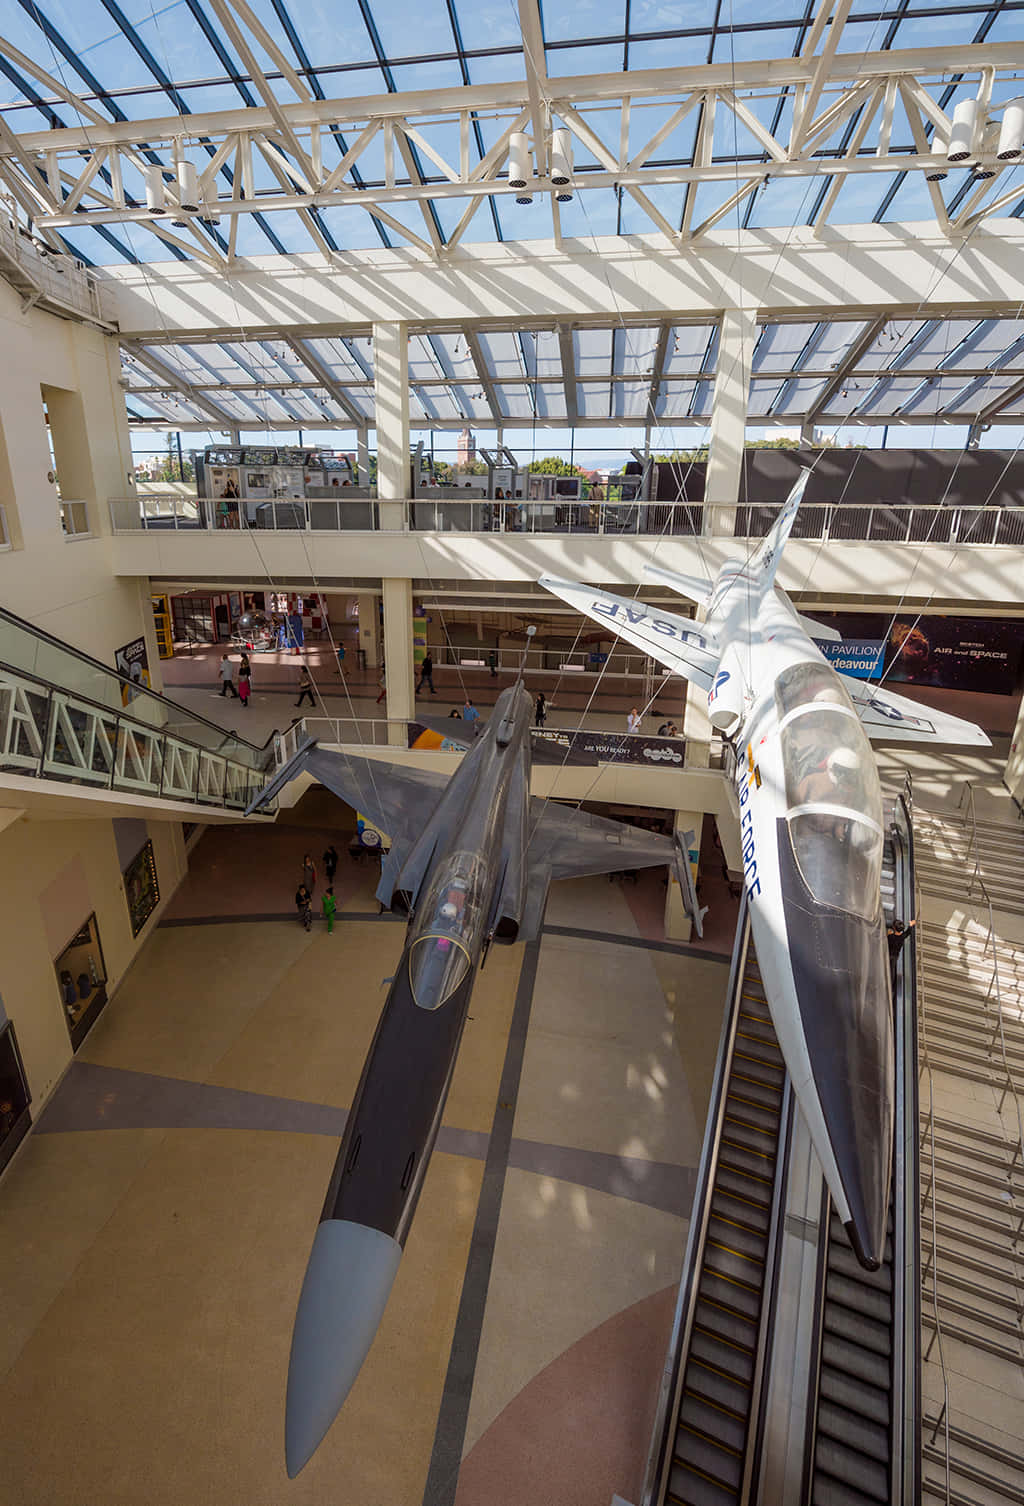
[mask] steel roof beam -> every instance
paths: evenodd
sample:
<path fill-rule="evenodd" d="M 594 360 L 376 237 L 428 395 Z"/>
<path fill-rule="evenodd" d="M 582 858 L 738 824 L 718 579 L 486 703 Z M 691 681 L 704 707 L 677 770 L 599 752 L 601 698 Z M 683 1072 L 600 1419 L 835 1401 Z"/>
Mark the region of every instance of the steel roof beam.
<path fill-rule="evenodd" d="M 859 362 L 874 343 L 889 319 L 890 315 L 882 314 L 871 320 L 859 339 L 851 346 L 844 361 L 820 394 L 812 407 L 808 409 L 805 420 L 809 425 L 817 422 L 820 414 L 832 399 L 837 391 L 841 391 L 845 384 L 852 379 Z"/>
<path fill-rule="evenodd" d="M 489 409 L 493 426 L 499 428 L 507 421 L 502 417 L 501 407 L 480 341 L 475 331 L 469 329 L 461 331 L 474 365 L 481 387 L 484 392 Z"/>
<path fill-rule="evenodd" d="M 349 401 L 316 353 L 309 347 L 308 343 L 302 343 L 290 333 L 284 332 L 279 337 L 307 367 L 317 379 L 317 386 L 323 387 L 334 401 L 357 427 L 363 427 L 367 422 L 366 417 Z M 310 390 L 307 384 L 306 391 Z"/>

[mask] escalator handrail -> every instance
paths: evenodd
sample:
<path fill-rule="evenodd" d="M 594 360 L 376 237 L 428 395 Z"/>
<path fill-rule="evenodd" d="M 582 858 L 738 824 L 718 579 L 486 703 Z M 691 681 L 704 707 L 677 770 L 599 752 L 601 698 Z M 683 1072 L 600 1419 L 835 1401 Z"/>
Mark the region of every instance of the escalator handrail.
<path fill-rule="evenodd" d="M 894 1298 L 893 1327 L 894 1349 L 903 1361 L 898 1368 L 894 1365 L 894 1383 L 901 1391 L 892 1408 L 894 1468 L 892 1494 L 893 1506 L 916 1502 L 921 1496 L 921 1355 L 920 1158 L 916 932 L 911 932 L 911 944 L 902 951 L 903 1009 L 899 1017 L 896 1043 L 899 1093 L 897 1109 L 901 1131 L 897 1145 L 894 1172 L 897 1193 L 895 1205 L 898 1217 L 894 1219 Z M 902 871 L 905 877 L 902 899 L 905 914 L 916 910 L 916 866 L 914 846 L 912 788 L 908 778 L 895 807 L 895 834 L 905 854 L 905 863 L 897 866 L 897 879 Z"/>
<path fill-rule="evenodd" d="M 727 993 L 728 1005 L 724 1012 L 694 1196 L 674 1318 L 659 1393 L 640 1506 L 662 1506 L 667 1485 L 679 1407 L 705 1245 L 736 1032 L 750 940 L 750 930 L 745 890 L 741 900 Z"/>

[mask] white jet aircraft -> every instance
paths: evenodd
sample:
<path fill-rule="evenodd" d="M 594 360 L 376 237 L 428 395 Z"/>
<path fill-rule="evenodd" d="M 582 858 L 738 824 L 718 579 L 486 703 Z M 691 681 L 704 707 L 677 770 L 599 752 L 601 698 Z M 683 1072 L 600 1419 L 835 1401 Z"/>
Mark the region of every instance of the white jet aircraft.
<path fill-rule="evenodd" d="M 889 964 L 880 889 L 884 834 L 880 784 L 869 736 L 981 746 L 990 741 L 976 725 L 922 706 L 876 685 L 836 672 L 810 638 L 838 641 L 841 635 L 800 615 L 774 579 L 809 473 L 804 470 L 768 535 L 745 561 L 724 563 L 713 586 L 654 567 L 646 570 L 707 610 L 701 623 L 576 583 L 542 577 L 540 585 L 707 692 L 710 722 L 734 744 L 745 884 L 762 980 L 784 1059 L 833 1199 L 861 1264 L 877 1269 L 884 1253 L 892 1148 L 894 1068 Z"/>

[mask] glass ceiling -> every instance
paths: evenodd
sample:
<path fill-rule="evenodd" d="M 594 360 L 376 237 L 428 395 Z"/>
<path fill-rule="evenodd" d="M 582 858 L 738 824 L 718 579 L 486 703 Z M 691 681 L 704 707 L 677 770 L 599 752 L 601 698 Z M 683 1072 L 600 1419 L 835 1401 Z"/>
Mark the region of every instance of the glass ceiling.
<path fill-rule="evenodd" d="M 410 417 L 413 426 L 457 429 L 467 425 L 510 428 L 662 424 L 706 426 L 709 416 L 720 337 L 717 323 L 535 331 L 451 331 L 415 334 L 409 341 Z M 768 425 L 1019 422 L 1024 418 L 1024 318 L 879 318 L 762 324 L 753 356 L 748 419 Z M 370 337 L 301 338 L 286 333 L 262 340 L 126 345 L 121 351 L 130 423 L 190 429 L 356 428 L 374 424 L 373 349 Z"/>
<path fill-rule="evenodd" d="M 552 235 L 550 192 L 524 206 L 509 192 L 485 195 L 463 231 L 459 227 L 474 202 L 457 192 L 435 158 L 477 166 L 508 127 L 515 109 L 466 109 L 466 140 L 460 139 L 459 90 L 524 81 L 527 66 L 518 5 L 507 0 L 176 0 L 0 0 L 0 115 L 14 136 L 178 116 L 187 133 L 189 116 L 229 110 L 432 90 L 440 111 L 427 136 L 395 152 L 382 134 L 367 143 L 348 173 L 346 202 L 260 209 L 253 201 L 295 191 L 295 161 L 286 148 L 255 153 L 245 170 L 224 158 L 216 168 L 214 193 L 229 199 L 240 187 L 247 206 L 233 232 L 213 215 L 187 223 L 185 235 L 173 235 L 143 218 L 59 227 L 68 248 L 89 264 L 191 257 L 206 247 L 219 255 L 287 254 L 407 243 L 407 231 L 442 247 L 451 240 L 525 240 Z M 757 175 L 773 165 L 763 136 L 789 137 L 795 89 L 766 84 L 741 91 L 747 118 L 701 105 L 673 124 L 677 100 L 637 99 L 623 125 L 620 98 L 577 102 L 581 121 L 607 143 L 625 141 L 629 157 L 655 137 L 646 166 L 669 176 L 644 192 L 671 227 L 697 226 L 718 213 L 722 226 L 771 227 L 818 223 L 824 213 L 836 224 L 935 218 L 935 201 L 921 171 L 886 170 L 815 176 Z M 544 66 L 551 89 L 580 75 L 622 75 L 723 64 L 736 71 L 764 59 L 797 59 L 814 38 L 815 0 L 542 0 L 539 17 Z M 838 57 L 928 47 L 962 50 L 974 44 L 1018 41 L 1024 31 L 1024 0 L 855 0 L 836 47 Z M 577 142 L 574 197 L 558 206 L 563 236 L 652 232 L 652 217 L 637 197 L 614 182 L 595 152 Z M 863 109 L 848 114 L 814 147 L 817 154 L 910 157 L 922 149 L 901 92 L 865 121 Z M 528 352 L 523 335 L 518 355 L 496 338 L 482 350 L 509 414 L 522 411 L 515 362 L 535 363 L 537 403 L 557 407 L 561 365 L 556 340 Z M 579 411 L 632 409 L 645 382 L 625 350 L 598 372 L 587 365 L 603 358 L 580 352 Z M 167 138 L 154 134 L 124 169 L 123 193 L 136 209 L 143 205 L 142 169 L 157 162 L 175 171 Z M 658 396 L 667 413 L 701 408 L 703 370 L 687 370 L 682 356 Z M 925 82 L 944 112 L 978 91 L 980 76 L 951 57 L 951 68 Z M 434 401 L 429 383 L 459 377 L 440 335 L 414 358 L 423 365 L 420 401 Z M 353 129 L 328 119 L 319 144 L 324 172 L 334 171 L 353 145 Z M 952 215 L 978 191 L 978 176 L 969 162 L 936 187 Z M 389 200 L 374 212 L 360 206 L 359 196 L 404 186 L 437 186 L 438 197 Z M 1019 186 L 997 212 L 1019 216 L 1024 209 L 1024 183 L 1015 164 L 999 182 L 1000 196 Z M 738 176 L 691 184 L 670 177 L 698 159 L 704 169 L 731 164 Z M 769 395 L 768 374 L 758 379 L 759 403 L 792 405 L 803 377 Z M 341 348 L 328 354 L 357 403 L 360 379 Z M 789 327 L 763 359 L 784 369 L 797 336 Z M 1000 72 L 993 85 L 993 106 L 1021 91 L 1020 81 Z M 727 214 L 722 208 L 746 171 L 758 184 Z M 190 148 L 201 170 L 217 153 L 213 136 Z M 828 335 L 824 346 L 799 352 L 802 362 L 829 365 Z M 95 182 L 116 200 L 119 189 L 105 164 Z M 84 221 L 100 206 L 87 197 L 68 211 Z M 481 372 L 468 383 L 460 400 L 470 413 Z M 960 368 L 983 363 L 980 352 L 964 351 Z M 907 372 L 894 379 L 909 403 L 923 401 L 905 388 Z M 944 380 L 927 401 L 952 395 Z M 622 384 L 600 391 L 609 369 Z M 282 388 L 298 375 L 281 363 Z M 196 386 L 208 372 L 189 368 Z M 922 116 L 929 142 L 935 126 Z"/>

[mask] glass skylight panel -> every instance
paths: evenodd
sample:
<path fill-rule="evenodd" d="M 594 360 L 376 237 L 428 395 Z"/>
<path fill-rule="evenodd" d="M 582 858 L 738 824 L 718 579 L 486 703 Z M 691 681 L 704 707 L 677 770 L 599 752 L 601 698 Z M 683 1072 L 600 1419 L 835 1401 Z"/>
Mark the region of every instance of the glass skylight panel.
<path fill-rule="evenodd" d="M 561 376 L 561 353 L 558 333 L 553 331 L 540 331 L 534 334 L 524 332 L 521 337 L 527 360 L 527 369 L 531 375 L 541 379 Z"/>
<path fill-rule="evenodd" d="M 507 418 L 528 420 L 534 416 L 534 408 L 530 388 L 524 384 L 520 385 L 507 383 L 496 386 L 495 391 L 503 416 Z"/>
<path fill-rule="evenodd" d="M 454 397 L 448 388 L 439 386 L 419 386 L 409 389 L 415 396 L 423 413 L 427 418 L 439 421 L 449 421 L 464 418 L 466 413 L 456 402 Z"/>
<path fill-rule="evenodd" d="M 783 415 L 797 417 L 813 411 L 827 385 L 826 380 L 819 377 L 802 377 L 789 379 L 784 384 L 772 409 L 772 417 Z"/>
<path fill-rule="evenodd" d="M 479 335 L 479 344 L 487 364 L 489 374 L 499 380 L 521 379 L 527 374 L 520 344 L 516 335 L 505 332 L 494 332 Z"/>
<path fill-rule="evenodd" d="M 346 386 L 338 388 L 348 404 L 364 417 L 372 419 L 374 412 L 374 391 L 372 387 L 359 387 Z"/>
<path fill-rule="evenodd" d="M 830 370 L 842 365 L 850 351 L 863 334 L 867 326 L 864 320 L 838 320 L 821 323 L 812 348 L 804 363 L 804 369 Z"/>
<path fill-rule="evenodd" d="M 948 412 L 973 416 L 1015 385 L 1019 379 L 1018 375 L 991 375 L 968 382 L 953 398 L 947 405 Z"/>
<path fill-rule="evenodd" d="M 655 327 L 627 327 L 614 330 L 614 357 L 613 368 L 615 375 L 624 377 L 649 376 L 653 374 L 654 361 L 658 342 L 659 330 Z"/>
<path fill-rule="evenodd" d="M 577 382 L 577 407 L 580 418 L 607 418 L 610 412 L 611 402 L 611 385 L 608 381 L 600 382 Z"/>
<path fill-rule="evenodd" d="M 782 390 L 784 384 L 777 378 L 755 379 L 751 381 L 748 405 L 748 418 L 767 417 L 774 402 Z"/>
<path fill-rule="evenodd" d="M 950 319 L 937 321 L 914 345 L 905 360 L 900 361 L 900 371 L 919 370 L 936 370 L 958 362 L 971 366 L 983 363 L 972 358 L 968 350 L 961 349 L 978 327 L 977 319 Z"/>
<path fill-rule="evenodd" d="M 602 375 L 610 375 L 612 369 L 613 339 L 613 330 L 606 329 L 578 328 L 573 331 L 574 362 L 577 375 L 581 377 L 590 377 Z"/>
<path fill-rule="evenodd" d="M 310 350 L 332 378 L 340 380 L 350 380 L 363 381 L 372 375 L 372 346 L 364 339 L 321 338 L 299 343 L 308 343 Z"/>
<path fill-rule="evenodd" d="M 566 418 L 566 408 L 564 386 L 559 382 L 540 382 L 535 388 L 538 418 L 549 420 Z"/>
<path fill-rule="evenodd" d="M 1016 319 L 986 321 L 972 348 L 972 359 L 976 359 L 979 366 L 990 366 L 994 368 L 1019 368 L 1024 366 L 1024 321 Z"/>
<path fill-rule="evenodd" d="M 697 389 L 691 407 L 691 416 L 705 419 L 710 416 L 713 397 L 714 381 L 703 380 L 697 383 Z"/>
<path fill-rule="evenodd" d="M 409 338 L 408 359 L 408 370 L 410 379 L 414 381 L 432 378 L 440 378 L 447 375 L 443 365 L 439 360 L 428 339 L 424 336 L 414 335 Z"/>
<path fill-rule="evenodd" d="M 669 380 L 661 382 L 655 406 L 655 415 L 660 420 L 684 419 L 690 415 L 692 404 L 699 384 L 694 381 Z"/>
<path fill-rule="evenodd" d="M 798 360 L 817 328 L 816 323 L 776 323 L 763 326 L 752 358 L 752 372 L 760 371 L 783 372 L 793 370 Z"/>
<path fill-rule="evenodd" d="M 859 412 L 877 387 L 884 386 L 884 382 L 877 381 L 873 376 L 867 375 L 858 378 L 852 377 L 834 392 L 823 411 L 822 417 L 849 416 Z"/>
<path fill-rule="evenodd" d="M 479 383 L 479 376 L 466 337 L 461 334 L 446 332 L 429 335 L 429 342 L 443 368 L 445 373 L 469 382 Z"/>
<path fill-rule="evenodd" d="M 922 331 L 925 321 L 913 318 L 893 318 L 886 323 L 870 347 L 860 358 L 857 365 L 858 371 L 876 371 L 889 367 Z"/>
<path fill-rule="evenodd" d="M 608 73 L 612 73 L 622 70 L 623 49 L 621 44 L 567 47 L 545 47 L 548 75 L 554 77 Z"/>
<path fill-rule="evenodd" d="M 708 349 L 717 333 L 717 325 L 682 325 L 673 327 L 669 334 L 664 369 L 665 375 L 680 376 L 697 373 L 709 368 L 714 358 L 714 351 Z"/>
<path fill-rule="evenodd" d="M 493 422 L 493 416 L 484 390 L 479 384 L 454 386 L 450 389 L 457 407 L 473 422 Z"/>
<path fill-rule="evenodd" d="M 645 419 L 650 416 L 649 402 L 651 387 L 650 381 L 617 381 L 612 384 L 612 393 L 611 416 L 617 419 Z"/>

